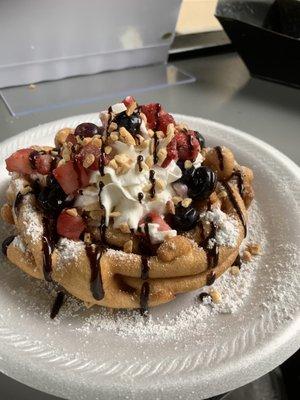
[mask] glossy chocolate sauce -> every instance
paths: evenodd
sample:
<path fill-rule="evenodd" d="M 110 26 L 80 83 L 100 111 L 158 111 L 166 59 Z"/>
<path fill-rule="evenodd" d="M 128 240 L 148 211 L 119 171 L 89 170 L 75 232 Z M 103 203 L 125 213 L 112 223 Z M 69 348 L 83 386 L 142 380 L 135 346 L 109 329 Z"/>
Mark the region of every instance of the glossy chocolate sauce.
<path fill-rule="evenodd" d="M 240 269 L 242 264 L 241 259 L 239 254 L 238 254 L 233 264 L 231 265 L 236 266 Z"/>
<path fill-rule="evenodd" d="M 43 217 L 43 233 L 42 238 L 43 260 L 43 271 L 44 277 L 46 281 L 51 282 L 52 280 L 51 276 L 52 268 L 52 253 L 55 246 L 57 240 L 56 227 L 55 221 L 47 216 L 49 218 Z"/>
<path fill-rule="evenodd" d="M 153 137 L 154 141 L 153 156 L 153 160 L 154 164 L 157 164 L 158 160 L 157 150 L 158 146 L 158 138 L 156 132 L 155 132 Z"/>
<path fill-rule="evenodd" d="M 140 313 L 142 316 L 146 316 L 148 313 L 148 305 L 150 289 L 149 284 L 148 282 L 144 282 L 141 289 L 140 298 Z"/>
<path fill-rule="evenodd" d="M 210 223 L 211 231 L 209 235 L 205 240 L 203 244 L 203 249 L 205 250 L 207 258 L 208 268 L 209 269 L 211 269 L 217 266 L 219 258 L 219 247 L 216 241 L 212 247 L 208 246 L 210 245 L 210 240 L 215 238 L 216 232 L 216 228 L 215 226 L 212 222 Z"/>
<path fill-rule="evenodd" d="M 215 149 L 219 162 L 219 167 L 222 172 L 224 169 L 224 160 L 223 156 L 222 149 L 220 146 L 216 146 Z"/>
<path fill-rule="evenodd" d="M 137 161 L 139 172 L 142 172 L 143 167 L 142 169 L 143 156 L 142 155 L 138 155 L 137 160 Z"/>
<path fill-rule="evenodd" d="M 155 194 L 155 186 L 156 180 L 154 176 L 155 176 L 155 172 L 154 170 L 150 170 L 149 175 L 149 179 L 152 186 L 151 185 L 150 192 L 150 197 L 153 198 L 154 198 Z"/>
<path fill-rule="evenodd" d="M 88 255 L 90 266 L 91 272 L 90 285 L 90 289 L 93 296 L 97 301 L 104 299 L 104 292 L 101 273 L 101 269 L 100 262 L 101 256 L 106 249 L 103 245 L 96 245 L 86 244 L 85 246 L 87 257 Z"/>
<path fill-rule="evenodd" d="M 204 299 L 204 298 L 209 297 L 211 296 L 209 294 L 205 292 L 201 292 L 198 296 L 198 298 L 202 303 Z"/>
<path fill-rule="evenodd" d="M 243 175 L 241 171 L 237 170 L 232 175 L 232 177 L 236 177 L 237 179 L 237 183 L 239 192 L 242 198 L 245 190 L 244 185 Z"/>
<path fill-rule="evenodd" d="M 50 314 L 50 318 L 53 319 L 57 316 L 63 304 L 65 295 L 64 294 L 63 292 L 58 292 L 55 300 L 52 306 Z"/>
<path fill-rule="evenodd" d="M 24 195 L 19 192 L 18 192 L 13 205 L 14 211 L 17 213 L 19 210 L 19 208 L 23 200 L 24 196 Z"/>
<path fill-rule="evenodd" d="M 244 228 L 245 238 L 247 234 L 247 227 L 245 217 L 235 197 L 232 189 L 230 185 L 226 182 L 224 182 L 223 185 L 228 195 L 229 199 L 230 200 L 238 215 L 243 225 Z"/>
<path fill-rule="evenodd" d="M 138 199 L 139 203 L 142 203 L 143 197 L 144 199 L 144 194 L 141 192 L 139 192 L 138 195 Z"/>
<path fill-rule="evenodd" d="M 102 142 L 100 152 L 99 169 L 100 175 L 103 176 L 105 175 L 104 171 L 105 163 L 105 152 L 104 150 L 105 144 L 103 139 Z"/>
<path fill-rule="evenodd" d="M 104 214 L 101 219 L 100 226 L 99 225 L 101 241 L 103 245 L 106 244 L 106 235 L 105 237 L 106 231 L 105 216 L 105 209 L 101 201 L 101 193 L 104 186 L 105 186 L 103 182 L 101 180 L 99 183 L 99 189 L 98 196 L 100 207 L 104 212 Z"/>
<path fill-rule="evenodd" d="M 207 276 L 206 281 L 206 285 L 208 286 L 212 285 L 215 281 L 216 280 L 216 276 L 214 271 L 211 271 Z"/>
<path fill-rule="evenodd" d="M 3 241 L 2 246 L 2 252 L 6 257 L 7 255 L 7 249 L 10 244 L 11 244 L 15 237 L 15 235 L 12 235 L 8 237 Z"/>

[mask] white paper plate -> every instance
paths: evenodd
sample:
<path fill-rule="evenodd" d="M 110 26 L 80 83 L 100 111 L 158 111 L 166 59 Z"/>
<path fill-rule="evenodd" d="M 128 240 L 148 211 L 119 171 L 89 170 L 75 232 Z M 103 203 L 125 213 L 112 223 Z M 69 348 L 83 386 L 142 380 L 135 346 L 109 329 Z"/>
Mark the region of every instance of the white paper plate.
<path fill-rule="evenodd" d="M 258 225 L 263 217 L 263 226 L 251 228 L 260 232 L 259 240 L 266 240 L 263 254 L 252 268 L 242 268 L 240 281 L 232 285 L 226 277 L 221 285 L 225 299 L 231 296 L 235 299 L 236 311 L 232 313 L 207 312 L 210 307 L 197 304 L 194 293 L 177 297 L 175 302 L 156 309 L 152 312 L 152 321 L 144 322 L 125 313 L 117 316 L 108 316 L 99 308 L 84 310 L 71 304 L 65 306 L 73 309 L 73 314 L 63 310 L 57 320 L 52 321 L 48 318 L 52 295 L 37 281 L 29 278 L 2 259 L 0 271 L 1 288 L 0 293 L 0 368 L 2 372 L 28 385 L 61 397 L 76 399 L 129 399 L 133 398 L 156 399 L 200 399 L 212 396 L 240 386 L 266 373 L 282 362 L 298 349 L 300 342 L 300 327 L 299 250 L 300 246 L 299 195 L 300 176 L 298 167 L 280 152 L 263 142 L 237 130 L 202 119 L 178 115 L 176 120 L 181 120 L 203 133 L 209 143 L 226 145 L 232 149 L 240 163 L 250 166 L 254 171 L 257 204 L 261 217 L 253 222 Z M 0 187 L 3 199 L 8 179 L 3 160 L 15 149 L 33 144 L 51 144 L 56 131 L 63 126 L 74 126 L 83 121 L 97 122 L 97 115 L 92 114 L 68 118 L 36 127 L 3 142 L 0 150 L 1 164 Z M 2 240 L 8 232 L 5 226 L 2 230 Z"/>

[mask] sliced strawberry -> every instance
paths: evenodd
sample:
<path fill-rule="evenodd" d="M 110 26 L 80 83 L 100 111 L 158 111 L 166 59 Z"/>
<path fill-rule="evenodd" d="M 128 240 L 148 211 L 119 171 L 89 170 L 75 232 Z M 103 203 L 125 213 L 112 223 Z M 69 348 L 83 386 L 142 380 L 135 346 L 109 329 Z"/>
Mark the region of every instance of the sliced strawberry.
<path fill-rule="evenodd" d="M 159 113 L 161 109 L 161 105 L 158 103 L 148 103 L 150 104 L 142 105 L 141 108 L 141 112 L 145 114 L 147 118 L 147 125 L 149 129 L 156 130 L 158 119 L 158 113 Z"/>
<path fill-rule="evenodd" d="M 41 155 L 37 155 L 35 159 L 35 167 L 38 173 L 43 174 L 41 175 L 46 175 L 50 173 L 53 160 L 53 157 L 49 154 L 39 154 Z"/>
<path fill-rule="evenodd" d="M 81 216 L 77 215 L 78 216 L 74 216 L 69 214 L 65 211 L 63 211 L 59 216 L 57 220 L 57 233 L 61 236 L 74 240 L 78 240 L 83 231 L 85 230 L 86 226 L 84 221 Z"/>
<path fill-rule="evenodd" d="M 79 182 L 79 187 L 82 188 L 83 188 L 89 185 L 90 171 L 86 170 L 80 163 L 76 163 L 75 167 L 77 174 Z"/>
<path fill-rule="evenodd" d="M 85 160 L 90 154 L 94 156 L 95 160 L 94 161 L 88 168 L 88 169 L 93 170 L 99 170 L 99 168 L 101 161 L 101 156 L 100 158 L 101 153 L 101 149 L 92 144 L 88 144 L 84 146 L 76 157 L 77 161 L 81 164 L 83 164 Z"/>
<path fill-rule="evenodd" d="M 147 223 L 152 223 L 157 224 L 159 225 L 158 230 L 161 231 L 167 231 L 172 229 L 170 227 L 165 221 L 158 213 L 154 212 L 151 212 L 145 216 L 139 223 L 139 225 L 141 225 Z"/>
<path fill-rule="evenodd" d="M 175 121 L 172 115 L 163 110 L 161 110 L 158 114 L 158 118 L 157 129 L 158 131 L 162 131 L 166 134 L 167 130 L 168 125 L 172 123 L 175 124 Z"/>
<path fill-rule="evenodd" d="M 26 149 L 21 149 L 12 154 L 12 155 L 5 160 L 7 170 L 11 172 L 17 172 L 23 174 L 30 174 L 34 172 L 29 159 L 30 154 L 34 152 L 34 150 L 29 148 L 24 148 Z"/>
<path fill-rule="evenodd" d="M 127 108 L 132 104 L 137 101 L 135 99 L 133 96 L 128 96 L 124 99 L 122 100 L 124 101 L 122 101 Z"/>
<path fill-rule="evenodd" d="M 178 156 L 180 160 L 191 160 L 191 161 L 195 160 L 201 149 L 200 146 L 199 142 L 194 131 L 188 130 L 190 131 L 184 132 L 178 132 L 175 136 L 177 143 Z"/>
<path fill-rule="evenodd" d="M 72 143 L 73 145 L 77 144 L 77 142 L 76 138 L 74 134 L 69 134 L 66 139 L 66 143 Z"/>
<path fill-rule="evenodd" d="M 167 146 L 167 156 L 163 163 L 162 162 L 162 167 L 164 168 L 168 166 L 172 160 L 176 160 L 178 159 L 177 142 L 175 136 Z"/>
<path fill-rule="evenodd" d="M 76 170 L 76 166 L 75 168 L 74 165 L 73 161 L 68 161 L 67 163 L 60 166 L 53 170 L 53 174 L 56 179 L 66 194 L 70 194 L 80 188 L 80 184 Z"/>

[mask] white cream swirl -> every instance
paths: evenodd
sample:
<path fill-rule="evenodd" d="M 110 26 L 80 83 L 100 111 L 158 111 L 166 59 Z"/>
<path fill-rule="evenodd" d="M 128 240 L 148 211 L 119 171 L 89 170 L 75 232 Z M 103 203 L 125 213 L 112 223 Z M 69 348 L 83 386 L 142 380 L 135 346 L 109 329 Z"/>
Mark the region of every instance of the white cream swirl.
<path fill-rule="evenodd" d="M 98 171 L 93 173 L 90 180 L 90 185 L 95 184 L 98 188 L 100 180 L 105 184 L 100 194 L 101 202 L 105 209 L 106 221 L 105 221 L 108 226 L 111 212 L 117 212 L 120 216 L 115 216 L 113 224 L 114 228 L 118 228 L 122 224 L 127 223 L 130 229 L 136 230 L 141 219 L 151 211 L 155 211 L 161 216 L 165 214 L 166 210 L 166 203 L 176 194 L 172 187 L 172 183 L 176 181 L 181 177 L 182 173 L 174 160 L 165 168 L 155 165 L 151 168 L 155 173 L 155 180 L 164 182 L 164 187 L 160 190 L 156 190 L 154 198 L 150 197 L 149 193 L 145 188 L 149 187 L 149 170 L 145 169 L 139 171 L 137 160 L 138 155 L 142 155 L 144 159 L 149 155 L 149 147 L 139 152 L 137 147 L 118 141 L 112 145 L 114 154 L 126 154 L 132 161 L 131 166 L 126 173 L 121 174 L 117 174 L 114 168 L 107 166 L 104 169 L 105 176 L 102 177 Z M 80 195 L 75 204 L 82 207 L 86 203 L 90 204 L 96 202 L 98 198 L 98 191 L 89 188 L 83 190 L 81 197 Z M 138 197 L 139 193 L 143 193 L 143 198 L 140 204 Z M 157 229 L 153 229 L 154 235 L 158 240 Z M 174 231 L 170 231 L 170 234 L 174 236 Z M 158 236 L 163 239 L 164 235 Z"/>

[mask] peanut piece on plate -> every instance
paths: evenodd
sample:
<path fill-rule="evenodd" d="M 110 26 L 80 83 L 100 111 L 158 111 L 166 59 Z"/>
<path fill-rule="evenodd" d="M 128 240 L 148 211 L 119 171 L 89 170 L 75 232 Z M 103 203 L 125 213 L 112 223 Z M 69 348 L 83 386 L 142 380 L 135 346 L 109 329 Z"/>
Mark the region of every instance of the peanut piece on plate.
<path fill-rule="evenodd" d="M 259 244 L 249 244 L 247 247 L 247 249 L 250 253 L 252 255 L 257 255 L 261 254 L 261 245 Z"/>
<path fill-rule="evenodd" d="M 245 250 L 242 256 L 242 260 L 246 262 L 248 262 L 252 260 L 252 256 L 250 252 L 246 250 L 246 252 Z"/>
<path fill-rule="evenodd" d="M 213 290 L 210 290 L 209 294 L 211 297 L 213 303 L 217 304 L 221 302 L 222 298 L 220 292 L 215 289 L 211 289 Z"/>

